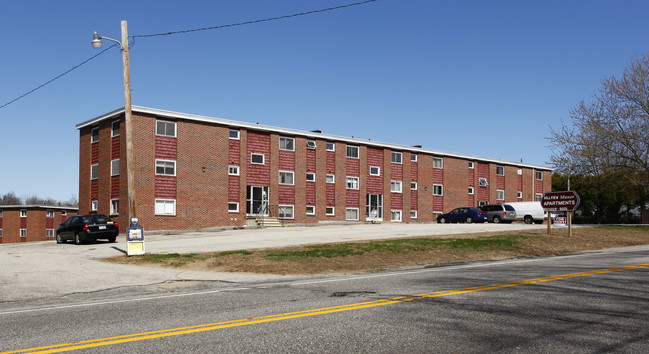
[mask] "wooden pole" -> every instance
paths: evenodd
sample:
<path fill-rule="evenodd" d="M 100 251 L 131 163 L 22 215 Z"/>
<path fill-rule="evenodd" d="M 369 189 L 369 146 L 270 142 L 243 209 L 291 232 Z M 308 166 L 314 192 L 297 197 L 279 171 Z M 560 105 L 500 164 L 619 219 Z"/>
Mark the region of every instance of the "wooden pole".
<path fill-rule="evenodd" d="M 568 236 L 571 237 L 572 237 L 572 218 L 573 212 L 571 211 L 567 213 L 568 223 Z"/>
<path fill-rule="evenodd" d="M 548 211 L 547 214 L 547 235 L 551 235 L 551 223 L 552 225 L 551 216 L 551 212 Z"/>
<path fill-rule="evenodd" d="M 121 21 L 121 31 L 122 37 L 121 39 L 123 59 L 124 90 L 125 100 L 125 121 L 126 143 L 126 156 L 128 207 L 128 211 L 129 215 L 128 219 L 136 217 L 136 202 L 135 195 L 134 174 L 133 139 L 131 100 L 130 71 L 129 64 L 129 49 L 127 25 L 127 21 Z"/>

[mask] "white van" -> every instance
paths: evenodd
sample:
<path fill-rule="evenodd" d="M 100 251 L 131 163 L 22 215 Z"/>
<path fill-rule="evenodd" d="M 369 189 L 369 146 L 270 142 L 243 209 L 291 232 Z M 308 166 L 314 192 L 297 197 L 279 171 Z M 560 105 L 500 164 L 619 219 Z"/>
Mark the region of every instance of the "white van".
<path fill-rule="evenodd" d="M 532 202 L 518 202 L 504 203 L 513 207 L 516 212 L 516 221 L 523 221 L 527 224 L 535 223 L 540 224 L 546 219 L 546 215 L 539 201 Z"/>

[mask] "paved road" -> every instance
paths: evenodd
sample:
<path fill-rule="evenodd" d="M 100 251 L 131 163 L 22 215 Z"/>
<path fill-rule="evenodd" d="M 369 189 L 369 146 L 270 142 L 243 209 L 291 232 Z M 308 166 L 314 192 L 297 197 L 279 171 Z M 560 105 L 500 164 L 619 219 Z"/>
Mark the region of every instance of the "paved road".
<path fill-rule="evenodd" d="M 230 282 L 251 281 L 267 279 L 286 279 L 286 276 L 200 272 L 103 263 L 99 259 L 123 255 L 126 249 L 124 236 L 120 236 L 117 243 L 99 243 L 77 246 L 72 244 L 58 245 L 53 241 L 12 244 L 0 244 L 0 257 L 2 268 L 0 275 L 0 302 L 60 297 L 69 294 L 84 293 L 130 286 L 151 285 L 180 280 L 204 280 Z M 542 225 L 508 224 L 384 224 L 331 225 L 312 227 L 293 227 L 270 229 L 231 230 L 218 232 L 196 232 L 172 235 L 145 236 L 146 251 L 150 253 L 186 253 L 276 247 L 331 242 L 431 235 L 449 235 L 461 233 L 541 228 L 546 227 Z"/>
<path fill-rule="evenodd" d="M 129 289 L 118 293 L 108 290 L 81 296 L 71 295 L 50 304 L 33 302 L 0 311 L 0 351 L 32 348 L 73 350 L 85 348 L 94 353 L 136 352 L 140 353 L 253 352 L 376 352 L 397 353 L 448 352 L 649 352 L 649 281 L 649 247 L 642 246 L 571 256 L 481 263 L 460 266 L 416 269 L 360 275 L 323 277 L 295 280 L 250 281 L 238 284 L 201 282 L 203 288 L 190 288 L 164 294 Z"/>

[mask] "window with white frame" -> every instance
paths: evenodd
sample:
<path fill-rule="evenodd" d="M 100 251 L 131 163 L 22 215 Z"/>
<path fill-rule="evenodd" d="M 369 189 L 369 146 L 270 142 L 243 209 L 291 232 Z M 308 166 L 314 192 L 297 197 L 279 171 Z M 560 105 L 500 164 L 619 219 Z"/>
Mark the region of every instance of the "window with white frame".
<path fill-rule="evenodd" d="M 229 132 L 229 139 L 236 140 L 240 140 L 240 131 L 236 129 L 230 129 Z"/>
<path fill-rule="evenodd" d="M 228 169 L 228 175 L 238 176 L 240 175 L 240 171 L 239 166 L 229 166 Z"/>
<path fill-rule="evenodd" d="M 468 187 L 468 193 L 469 195 L 473 195 L 474 193 L 474 187 Z"/>
<path fill-rule="evenodd" d="M 306 215 L 315 215 L 316 211 L 315 213 L 315 206 L 306 206 Z"/>
<path fill-rule="evenodd" d="M 252 153 L 251 156 L 251 163 L 253 164 L 257 164 L 264 165 L 265 161 L 265 155 L 263 154 Z"/>
<path fill-rule="evenodd" d="M 54 229 L 46 229 L 46 235 L 45 233 L 46 238 L 53 238 L 54 236 Z"/>
<path fill-rule="evenodd" d="M 410 189 L 413 190 L 417 190 L 418 188 L 418 183 L 416 182 L 411 182 L 410 185 L 411 183 Z"/>
<path fill-rule="evenodd" d="M 228 211 L 231 213 L 235 213 L 239 212 L 239 203 L 237 202 L 229 202 L 228 205 Z"/>
<path fill-rule="evenodd" d="M 176 122 L 163 121 L 159 120 L 157 121 L 156 122 L 156 135 L 161 136 L 172 137 L 176 137 Z"/>
<path fill-rule="evenodd" d="M 326 183 L 335 183 L 335 175 L 327 174 L 326 177 Z"/>
<path fill-rule="evenodd" d="M 91 143 L 97 143 L 99 140 L 99 129 L 98 127 L 96 128 L 92 128 L 91 131 Z"/>
<path fill-rule="evenodd" d="M 176 161 L 170 160 L 155 160 L 155 175 L 170 176 L 176 176 Z"/>
<path fill-rule="evenodd" d="M 497 190 L 496 193 L 496 199 L 499 200 L 504 200 L 505 198 L 505 191 L 503 190 Z"/>
<path fill-rule="evenodd" d="M 359 209 L 357 208 L 346 208 L 346 220 L 358 221 L 359 219 Z"/>
<path fill-rule="evenodd" d="M 1 209 L 0 211 L 0 217 L 2 217 L 3 216 L 2 211 Z"/>
<path fill-rule="evenodd" d="M 433 219 L 436 220 L 437 220 L 437 218 L 443 214 L 442 212 L 433 212 Z"/>
<path fill-rule="evenodd" d="M 417 219 L 418 217 L 417 211 L 415 210 L 411 210 L 410 213 L 410 218 L 413 219 Z"/>
<path fill-rule="evenodd" d="M 411 162 L 417 162 L 418 160 L 418 155 L 415 153 L 411 153 Z"/>
<path fill-rule="evenodd" d="M 347 145 L 346 148 L 346 157 L 349 158 L 353 158 L 358 159 L 359 157 L 359 147 L 357 146 L 351 146 Z"/>
<path fill-rule="evenodd" d="M 348 177 L 350 176 L 346 177 L 346 189 L 352 189 L 356 190 L 359 189 L 359 177 Z"/>
<path fill-rule="evenodd" d="M 111 176 L 116 176 L 120 174 L 120 159 L 114 159 L 116 160 L 111 160 Z"/>
<path fill-rule="evenodd" d="M 400 210 L 391 210 L 391 221 L 394 222 L 401 222 L 402 220 L 402 211 Z"/>
<path fill-rule="evenodd" d="M 326 151 L 335 151 L 335 143 L 333 142 L 327 142 L 326 145 Z"/>
<path fill-rule="evenodd" d="M 402 193 L 402 181 L 391 181 L 390 184 L 390 188 L 391 192 L 396 193 Z"/>
<path fill-rule="evenodd" d="M 98 164 L 92 164 L 90 168 L 90 174 L 91 180 L 98 179 L 99 170 L 98 169 Z"/>
<path fill-rule="evenodd" d="M 306 181 L 309 182 L 315 182 L 315 173 L 306 173 Z"/>
<path fill-rule="evenodd" d="M 504 176 L 504 166 L 496 166 L 496 175 L 500 176 Z"/>
<path fill-rule="evenodd" d="M 294 217 L 294 206 L 292 205 L 278 205 L 278 218 L 283 219 L 293 219 Z"/>
<path fill-rule="evenodd" d="M 113 215 L 118 215 L 119 213 L 119 199 L 112 199 L 111 201 L 110 214 Z"/>
<path fill-rule="evenodd" d="M 484 206 L 489 204 L 489 202 L 487 201 L 478 201 L 478 205 L 479 207 Z"/>
<path fill-rule="evenodd" d="M 155 202 L 155 215 L 172 215 L 170 216 L 176 215 L 176 200 L 170 199 L 156 199 Z"/>
<path fill-rule="evenodd" d="M 3 235 L 3 231 L 0 227 L 0 237 L 1 239 Z"/>
<path fill-rule="evenodd" d="M 480 187 L 484 187 L 488 186 L 488 182 L 486 178 L 479 178 L 478 182 Z"/>
<path fill-rule="evenodd" d="M 27 210 L 25 209 L 21 209 L 20 212 L 20 217 L 27 217 Z"/>
<path fill-rule="evenodd" d="M 63 216 L 67 215 L 67 211 L 63 210 L 61 212 L 62 217 Z M 0 211 L 0 215 L 1 217 L 1 213 Z"/>
<path fill-rule="evenodd" d="M 97 200 L 93 200 L 92 202 L 91 200 L 91 211 L 94 211 L 98 210 L 98 202 Z"/>
<path fill-rule="evenodd" d="M 111 137 L 115 137 L 120 136 L 120 127 L 121 123 L 118 119 L 117 121 L 113 121 L 111 124 Z"/>
<path fill-rule="evenodd" d="M 316 149 L 316 141 L 314 140 L 307 140 L 306 143 L 306 148 L 309 149 Z"/>
<path fill-rule="evenodd" d="M 280 137 L 279 144 L 279 149 L 282 150 L 290 151 L 294 151 L 294 138 L 286 137 Z"/>
<path fill-rule="evenodd" d="M 472 161 L 468 162 L 468 168 L 470 169 L 474 169 L 474 162 L 470 162 Z"/>
<path fill-rule="evenodd" d="M 294 185 L 294 172 L 288 171 L 279 171 L 279 184 L 284 185 Z"/>
<path fill-rule="evenodd" d="M 536 193 L 535 196 L 535 201 L 542 201 L 543 196 L 544 195 L 540 193 Z"/>
<path fill-rule="evenodd" d="M 518 199 L 522 199 L 523 198 L 523 194 L 522 191 L 518 191 L 517 193 L 517 197 Z"/>
<path fill-rule="evenodd" d="M 523 173 L 523 169 L 522 168 L 518 168 L 517 170 L 517 174 L 520 175 L 524 174 Z"/>
<path fill-rule="evenodd" d="M 380 167 L 374 166 L 370 166 L 369 170 L 369 174 L 372 176 L 380 176 Z"/>
<path fill-rule="evenodd" d="M 54 216 L 54 210 L 49 209 L 47 210 L 46 211 L 46 217 L 49 218 L 53 218 Z"/>
<path fill-rule="evenodd" d="M 329 216 L 334 216 L 335 214 L 335 207 L 329 206 L 327 206 L 325 212 L 326 210 L 326 215 Z"/>
<path fill-rule="evenodd" d="M 543 172 L 541 171 L 537 171 L 535 172 L 536 178 L 536 180 L 541 181 L 543 180 Z"/>
<path fill-rule="evenodd" d="M 435 157 L 433 159 L 433 168 L 440 169 L 444 168 L 443 167 L 443 158 Z"/>
<path fill-rule="evenodd" d="M 433 186 L 433 195 L 436 196 L 443 196 L 443 185 L 435 184 Z"/>
<path fill-rule="evenodd" d="M 400 152 L 391 152 L 391 162 L 394 163 L 398 164 L 402 164 L 402 153 Z"/>
<path fill-rule="evenodd" d="M 27 236 L 27 230 L 25 229 L 20 229 L 20 237 L 22 238 L 26 238 Z"/>

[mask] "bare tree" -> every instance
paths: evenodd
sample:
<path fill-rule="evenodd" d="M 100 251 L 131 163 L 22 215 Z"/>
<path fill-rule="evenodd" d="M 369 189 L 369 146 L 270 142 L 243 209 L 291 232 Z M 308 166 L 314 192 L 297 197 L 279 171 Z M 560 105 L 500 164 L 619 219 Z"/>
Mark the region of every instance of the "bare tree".
<path fill-rule="evenodd" d="M 22 203 L 21 199 L 20 198 L 16 196 L 14 192 L 8 192 L 1 196 L 0 197 L 0 205 L 21 205 Z"/>

